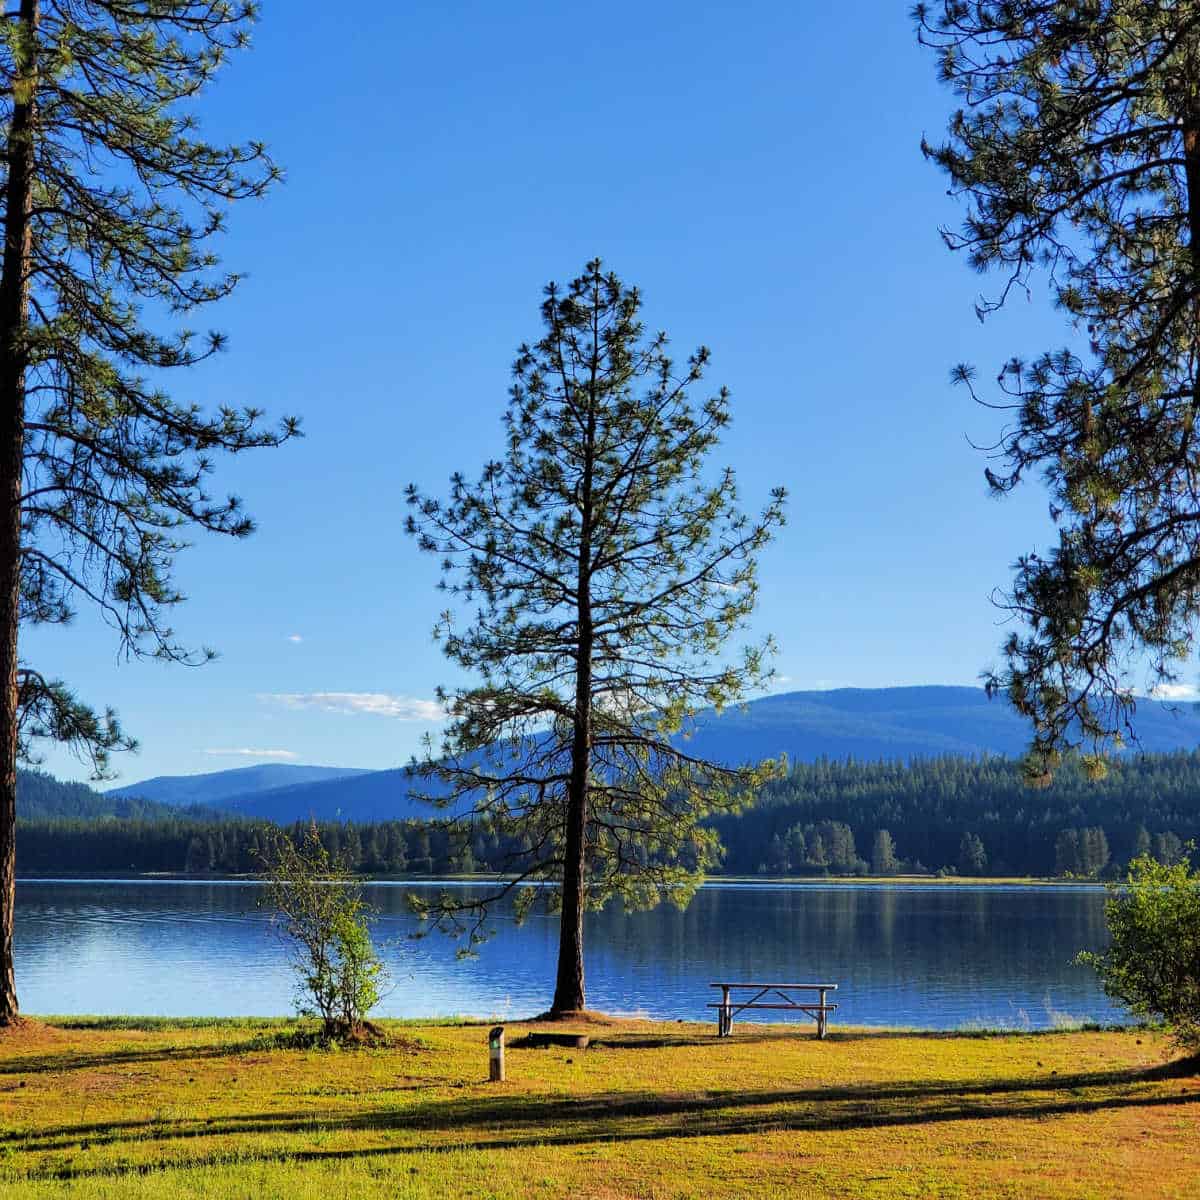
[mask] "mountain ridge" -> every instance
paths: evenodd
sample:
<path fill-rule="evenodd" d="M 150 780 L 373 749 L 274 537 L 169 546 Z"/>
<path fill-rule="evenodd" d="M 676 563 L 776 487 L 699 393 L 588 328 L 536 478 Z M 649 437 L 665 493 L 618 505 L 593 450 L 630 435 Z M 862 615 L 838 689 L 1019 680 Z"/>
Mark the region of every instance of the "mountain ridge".
<path fill-rule="evenodd" d="M 217 804 L 236 797 L 287 786 L 325 782 L 372 772 L 365 768 L 312 766 L 297 764 L 265 763 L 213 772 L 184 775 L 160 776 L 107 790 L 104 795 L 115 798 L 140 798 L 181 807 Z"/>
<path fill-rule="evenodd" d="M 784 755 L 796 763 L 819 760 L 904 761 L 949 755 L 971 757 L 990 755 L 1013 757 L 1022 753 L 1029 741 L 1029 725 L 1002 699 L 988 700 L 983 689 L 950 685 L 918 685 L 879 689 L 851 688 L 781 693 L 754 700 L 718 715 L 711 712 L 699 714 L 686 739 L 691 752 L 732 765 Z M 224 794 L 191 800 L 247 817 L 282 822 L 308 819 L 364 822 L 431 816 L 435 810 L 410 796 L 406 769 L 368 770 L 290 767 L 291 772 L 310 770 L 337 773 L 326 778 L 253 788 L 240 792 L 228 790 L 237 771 L 181 778 L 199 780 L 223 777 Z M 1200 706 L 1145 699 L 1139 702 L 1133 723 L 1140 739 L 1133 751 L 1163 752 L 1200 746 Z M 163 777 L 115 790 L 122 795 L 161 800 L 163 794 L 145 789 L 164 780 L 176 781 L 181 777 Z M 270 763 L 259 780 L 287 778 L 289 767 Z"/>

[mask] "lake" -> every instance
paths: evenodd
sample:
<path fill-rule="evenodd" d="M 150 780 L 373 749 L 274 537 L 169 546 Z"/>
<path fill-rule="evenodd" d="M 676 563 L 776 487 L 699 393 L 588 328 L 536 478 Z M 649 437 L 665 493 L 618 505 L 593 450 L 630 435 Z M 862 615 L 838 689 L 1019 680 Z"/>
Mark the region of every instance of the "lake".
<path fill-rule="evenodd" d="M 709 981 L 769 979 L 839 983 L 837 1023 L 945 1028 L 970 1027 L 1044 1028 L 1068 1022 L 1119 1020 L 1089 970 L 1072 965 L 1076 951 L 1104 946 L 1103 889 L 1076 886 L 714 883 L 704 886 L 684 913 L 671 907 L 630 915 L 614 910 L 588 915 L 586 950 L 588 1007 L 616 1013 L 708 1021 Z M 22 880 L 17 884 L 17 985 L 24 1012 L 49 1014 L 280 1015 L 291 1011 L 292 985 L 284 950 L 256 905 L 257 884 L 242 881 Z M 557 943 L 556 918 L 537 914 L 520 927 L 502 916 L 476 960 L 457 960 L 454 942 L 437 933 L 413 941 L 418 924 L 406 909 L 405 896 L 420 884 L 372 884 L 364 890 L 379 911 L 374 930 L 392 974 L 393 987 L 378 1013 L 398 1017 L 468 1015 L 514 1019 L 546 1010 L 551 999 Z"/>

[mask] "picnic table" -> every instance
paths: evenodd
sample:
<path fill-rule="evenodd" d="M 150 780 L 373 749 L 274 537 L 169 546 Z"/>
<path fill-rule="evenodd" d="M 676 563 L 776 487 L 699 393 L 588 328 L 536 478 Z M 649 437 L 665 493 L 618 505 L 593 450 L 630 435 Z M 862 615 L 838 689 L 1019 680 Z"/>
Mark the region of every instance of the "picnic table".
<path fill-rule="evenodd" d="M 828 993 L 837 991 L 837 983 L 740 982 L 723 981 L 710 983 L 710 987 L 721 989 L 722 995 L 720 1002 L 705 1005 L 717 1010 L 718 1037 L 730 1036 L 734 1016 L 747 1010 L 799 1011 L 816 1020 L 818 1039 L 824 1039 L 827 1033 L 829 1013 L 837 1009 L 838 1005 L 827 1001 Z M 817 993 L 817 999 L 799 998 L 791 994 L 800 992 Z M 732 995 L 737 990 L 754 993 L 746 997 Z"/>

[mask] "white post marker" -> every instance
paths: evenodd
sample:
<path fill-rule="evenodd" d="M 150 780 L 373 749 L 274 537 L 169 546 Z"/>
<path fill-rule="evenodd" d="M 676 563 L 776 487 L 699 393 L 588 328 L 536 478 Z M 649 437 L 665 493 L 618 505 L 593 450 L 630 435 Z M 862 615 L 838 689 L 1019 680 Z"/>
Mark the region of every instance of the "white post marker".
<path fill-rule="evenodd" d="M 489 1082 L 503 1082 L 505 1078 L 504 1043 L 504 1026 L 498 1026 L 491 1029 L 489 1036 Z"/>

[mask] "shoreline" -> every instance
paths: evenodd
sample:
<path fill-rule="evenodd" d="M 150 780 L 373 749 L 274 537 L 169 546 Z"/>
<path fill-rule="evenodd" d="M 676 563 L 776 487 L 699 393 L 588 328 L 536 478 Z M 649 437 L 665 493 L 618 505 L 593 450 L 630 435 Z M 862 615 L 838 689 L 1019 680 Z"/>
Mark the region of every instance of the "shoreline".
<path fill-rule="evenodd" d="M 915 875 L 863 876 L 845 875 L 815 876 L 711 875 L 705 877 L 700 886 L 785 886 L 790 888 L 842 886 L 969 887 L 1076 887 L 1090 889 L 1102 888 L 1112 881 L 1090 878 L 1070 878 L 1039 876 L 951 876 Z M 16 883 L 87 883 L 91 882 L 128 883 L 163 882 L 186 883 L 228 883 L 255 884 L 261 878 L 255 874 L 159 872 L 37 872 L 17 874 Z M 508 878 L 503 876 L 476 874 L 442 875 L 364 875 L 356 877 L 358 883 L 393 885 L 409 884 L 427 886 L 442 884 L 455 886 L 484 885 Z"/>

